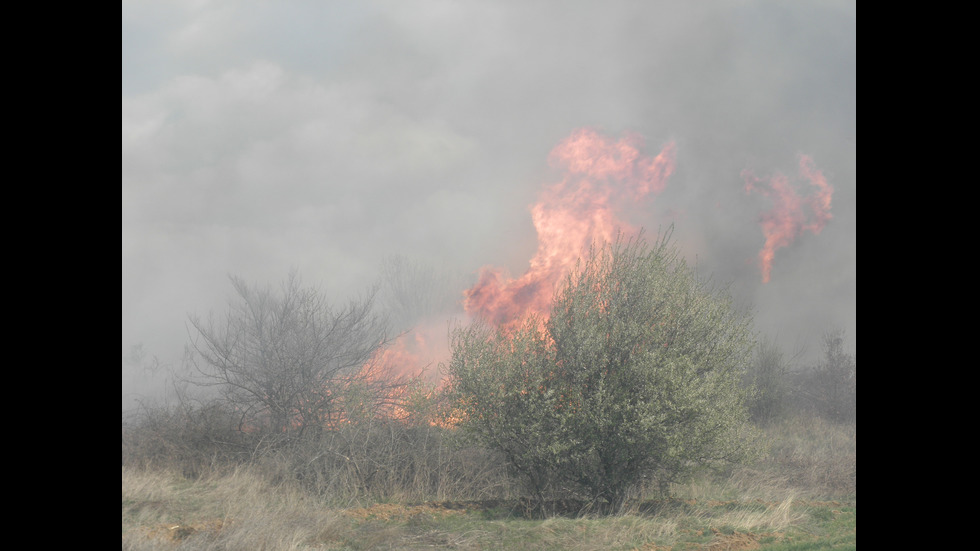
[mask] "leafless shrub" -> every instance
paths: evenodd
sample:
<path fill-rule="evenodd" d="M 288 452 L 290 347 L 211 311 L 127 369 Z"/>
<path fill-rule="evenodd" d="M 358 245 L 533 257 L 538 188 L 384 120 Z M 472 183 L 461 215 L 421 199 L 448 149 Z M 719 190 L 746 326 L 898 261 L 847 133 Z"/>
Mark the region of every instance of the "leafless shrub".
<path fill-rule="evenodd" d="M 834 330 L 824 335 L 824 348 L 825 356 L 823 361 L 794 374 L 792 384 L 793 389 L 792 398 L 797 411 L 806 414 L 817 415 L 833 422 L 846 423 L 856 421 L 856 361 L 854 356 L 846 351 L 844 345 L 845 341 L 843 330 Z"/>
<path fill-rule="evenodd" d="M 220 399 L 240 415 L 240 430 L 316 438 L 322 430 L 344 420 L 350 414 L 371 415 L 389 399 L 394 389 L 408 382 L 393 375 L 379 359 L 379 352 L 390 343 L 386 318 L 374 311 L 375 290 L 340 307 L 330 304 L 317 289 L 302 286 L 297 275 L 292 272 L 278 291 L 250 286 L 240 279 L 231 277 L 236 294 L 225 314 L 204 319 L 192 316 L 190 323 L 195 335 L 192 346 L 195 353 L 190 359 L 198 377 L 188 381 L 199 386 L 217 389 Z"/>

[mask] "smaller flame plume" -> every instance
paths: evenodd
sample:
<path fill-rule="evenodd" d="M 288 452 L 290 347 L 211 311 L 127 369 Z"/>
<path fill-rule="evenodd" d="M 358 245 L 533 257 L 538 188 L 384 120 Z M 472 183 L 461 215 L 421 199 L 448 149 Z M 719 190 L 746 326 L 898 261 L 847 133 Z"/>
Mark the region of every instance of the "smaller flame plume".
<path fill-rule="evenodd" d="M 800 174 L 815 189 L 812 195 L 805 197 L 801 196 L 785 176 L 778 173 L 769 178 L 768 185 L 749 171 L 743 171 L 746 193 L 757 192 L 771 199 L 773 203 L 772 208 L 761 215 L 760 222 L 766 241 L 759 255 L 763 283 L 769 283 L 773 261 L 776 250 L 791 245 L 802 232 L 809 231 L 818 235 L 832 217 L 830 212 L 833 189 L 824 176 L 815 166 L 811 158 L 801 154 L 799 161 Z M 809 207 L 810 213 L 809 218 L 804 207 Z"/>

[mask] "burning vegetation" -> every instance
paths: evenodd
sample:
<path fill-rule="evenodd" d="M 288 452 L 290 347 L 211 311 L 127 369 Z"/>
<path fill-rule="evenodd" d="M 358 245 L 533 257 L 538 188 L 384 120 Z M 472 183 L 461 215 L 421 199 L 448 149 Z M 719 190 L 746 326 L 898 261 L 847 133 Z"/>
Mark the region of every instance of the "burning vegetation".
<path fill-rule="evenodd" d="M 294 273 L 277 289 L 252 287 L 233 277 L 236 295 L 225 316 L 191 320 L 197 386 L 213 388 L 221 405 L 214 417 L 272 448 L 295 442 L 345 442 L 346 450 L 327 457 L 314 449 L 303 470 L 327 461 L 349 466 L 357 429 L 365 423 L 393 423 L 405 428 L 446 429 L 501 458 L 522 489 L 541 508 L 553 500 L 574 499 L 596 510 L 613 511 L 645 487 L 664 489 L 699 469 L 744 459 L 752 453 L 746 391 L 740 383 L 752 358 L 752 318 L 734 306 L 729 294 L 706 283 L 686 262 L 666 231 L 650 247 L 639 230 L 620 217 L 626 206 L 642 204 L 663 192 L 676 168 L 676 144 L 668 141 L 656 155 L 646 155 L 638 134 L 614 140 L 591 129 L 579 129 L 557 145 L 547 158 L 560 177 L 544 187 L 529 210 L 539 244 L 524 273 L 515 278 L 495 266 L 481 268 L 476 283 L 463 290 L 398 258 L 385 265 L 387 292 L 413 299 L 384 303 L 403 332 L 392 334 L 389 319 L 378 310 L 379 288 L 340 307 L 328 303 L 316 289 L 302 286 Z M 774 207 L 760 217 L 765 243 L 759 255 L 763 283 L 769 281 L 775 252 L 806 231 L 816 234 L 829 222 L 832 188 L 810 158 L 800 157 L 800 174 L 814 190 L 804 197 L 779 173 L 766 181 L 744 172 L 745 190 L 771 198 Z M 464 319 L 451 326 L 438 314 L 457 306 Z M 376 476 L 358 468 L 357 479 Z M 444 300 L 447 289 L 457 293 L 454 300 Z"/>
<path fill-rule="evenodd" d="M 448 388 L 452 400 L 462 411 L 459 427 L 485 447 L 501 452 L 515 476 L 540 507 L 557 499 L 574 499 L 598 511 L 615 511 L 645 486 L 666 490 L 670 483 L 682 481 L 701 469 L 750 457 L 753 448 L 740 378 L 751 359 L 752 340 L 751 317 L 733 308 L 730 298 L 699 280 L 670 242 L 668 233 L 649 248 L 641 237 L 598 245 L 561 280 L 546 321 L 531 314 L 517 330 L 477 323 L 454 331 Z"/>
<path fill-rule="evenodd" d="M 642 139 L 633 134 L 615 142 L 591 129 L 579 129 L 557 146 L 549 154 L 550 164 L 563 173 L 563 179 L 542 189 L 539 199 L 530 209 L 538 240 L 538 248 L 525 274 L 513 279 L 498 268 L 485 267 L 481 270 L 478 283 L 464 292 L 464 305 L 467 313 L 476 318 L 485 319 L 499 327 L 515 329 L 529 313 L 546 319 L 557 282 L 566 275 L 592 244 L 611 241 L 618 231 L 634 231 L 617 214 L 627 201 L 637 202 L 662 191 L 675 166 L 675 143 L 668 143 L 656 157 L 646 157 L 640 151 Z"/>

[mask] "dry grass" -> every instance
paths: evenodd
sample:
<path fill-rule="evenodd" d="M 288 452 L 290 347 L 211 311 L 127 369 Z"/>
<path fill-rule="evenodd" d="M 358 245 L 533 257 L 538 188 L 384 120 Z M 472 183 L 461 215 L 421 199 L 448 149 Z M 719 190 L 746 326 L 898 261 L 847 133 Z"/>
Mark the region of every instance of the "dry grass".
<path fill-rule="evenodd" d="M 834 424 L 818 418 L 810 419 L 793 418 L 768 427 L 765 432 L 770 447 L 767 453 L 753 464 L 736 468 L 725 478 L 700 478 L 688 484 L 672 486 L 672 495 L 678 499 L 699 503 L 737 500 L 743 502 L 774 504 L 828 500 L 839 500 L 856 504 L 856 424 Z"/>
<path fill-rule="evenodd" d="M 771 446 L 768 454 L 755 465 L 736 472 L 733 478 L 738 484 L 740 492 L 750 491 L 754 488 L 777 488 L 798 493 L 802 499 L 856 499 L 856 423 L 836 424 L 817 418 L 794 418 L 767 428 Z"/>
<path fill-rule="evenodd" d="M 775 503 L 751 502 L 744 504 L 740 504 L 730 511 L 723 514 L 717 518 L 722 525 L 730 526 L 734 529 L 747 532 L 779 532 L 800 521 L 804 517 L 803 513 L 792 508 L 794 501 L 791 497 L 781 502 Z M 755 505 L 761 505 L 761 508 Z"/>
<path fill-rule="evenodd" d="M 561 549 L 565 551 L 585 551 L 594 549 L 664 551 L 670 549 L 737 550 L 764 548 L 768 541 L 781 541 L 789 534 L 809 533 L 814 508 L 824 507 L 823 516 L 833 519 L 842 507 L 839 503 L 819 500 L 841 500 L 852 509 L 856 502 L 856 428 L 811 420 L 794 420 L 766 428 L 773 447 L 757 464 L 735 470 L 725 478 L 705 478 L 673 489 L 673 499 L 647 502 L 613 516 L 554 517 L 542 520 L 525 518 L 504 500 L 482 501 L 423 502 L 393 498 L 338 501 L 317 493 L 265 465 L 214 470 L 196 479 L 186 478 L 180 469 L 122 468 L 123 520 L 123 551 L 312 550 L 333 551 L 367 549 Z"/>
<path fill-rule="evenodd" d="M 311 543 L 328 542 L 345 523 L 337 512 L 320 506 L 297 488 L 270 484 L 268 480 L 242 467 L 224 474 L 215 474 L 192 483 L 173 473 L 136 470 L 123 468 L 122 476 L 123 504 L 123 550 L 228 550 L 235 549 L 291 551 L 310 548 Z"/>

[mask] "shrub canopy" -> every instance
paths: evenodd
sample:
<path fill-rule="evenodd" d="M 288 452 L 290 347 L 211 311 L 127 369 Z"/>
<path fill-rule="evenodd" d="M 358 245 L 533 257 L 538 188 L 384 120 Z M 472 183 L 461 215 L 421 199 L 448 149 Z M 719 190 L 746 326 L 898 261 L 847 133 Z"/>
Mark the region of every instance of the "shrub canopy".
<path fill-rule="evenodd" d="M 682 480 L 700 468 L 742 460 L 753 450 L 745 436 L 749 430 L 744 391 L 739 382 L 752 356 L 751 317 L 735 308 L 730 297 L 700 279 L 679 255 L 666 233 L 651 248 L 641 237 L 594 246 L 565 279 L 555 294 L 549 319 L 531 316 L 512 333 L 480 321 L 453 329 L 451 336 L 452 357 L 448 369 L 448 386 L 461 430 L 482 444 L 501 452 L 532 498 L 542 505 L 556 498 L 578 498 L 603 511 L 617 508 L 635 491 L 652 482 L 664 491 L 669 483 Z"/>

